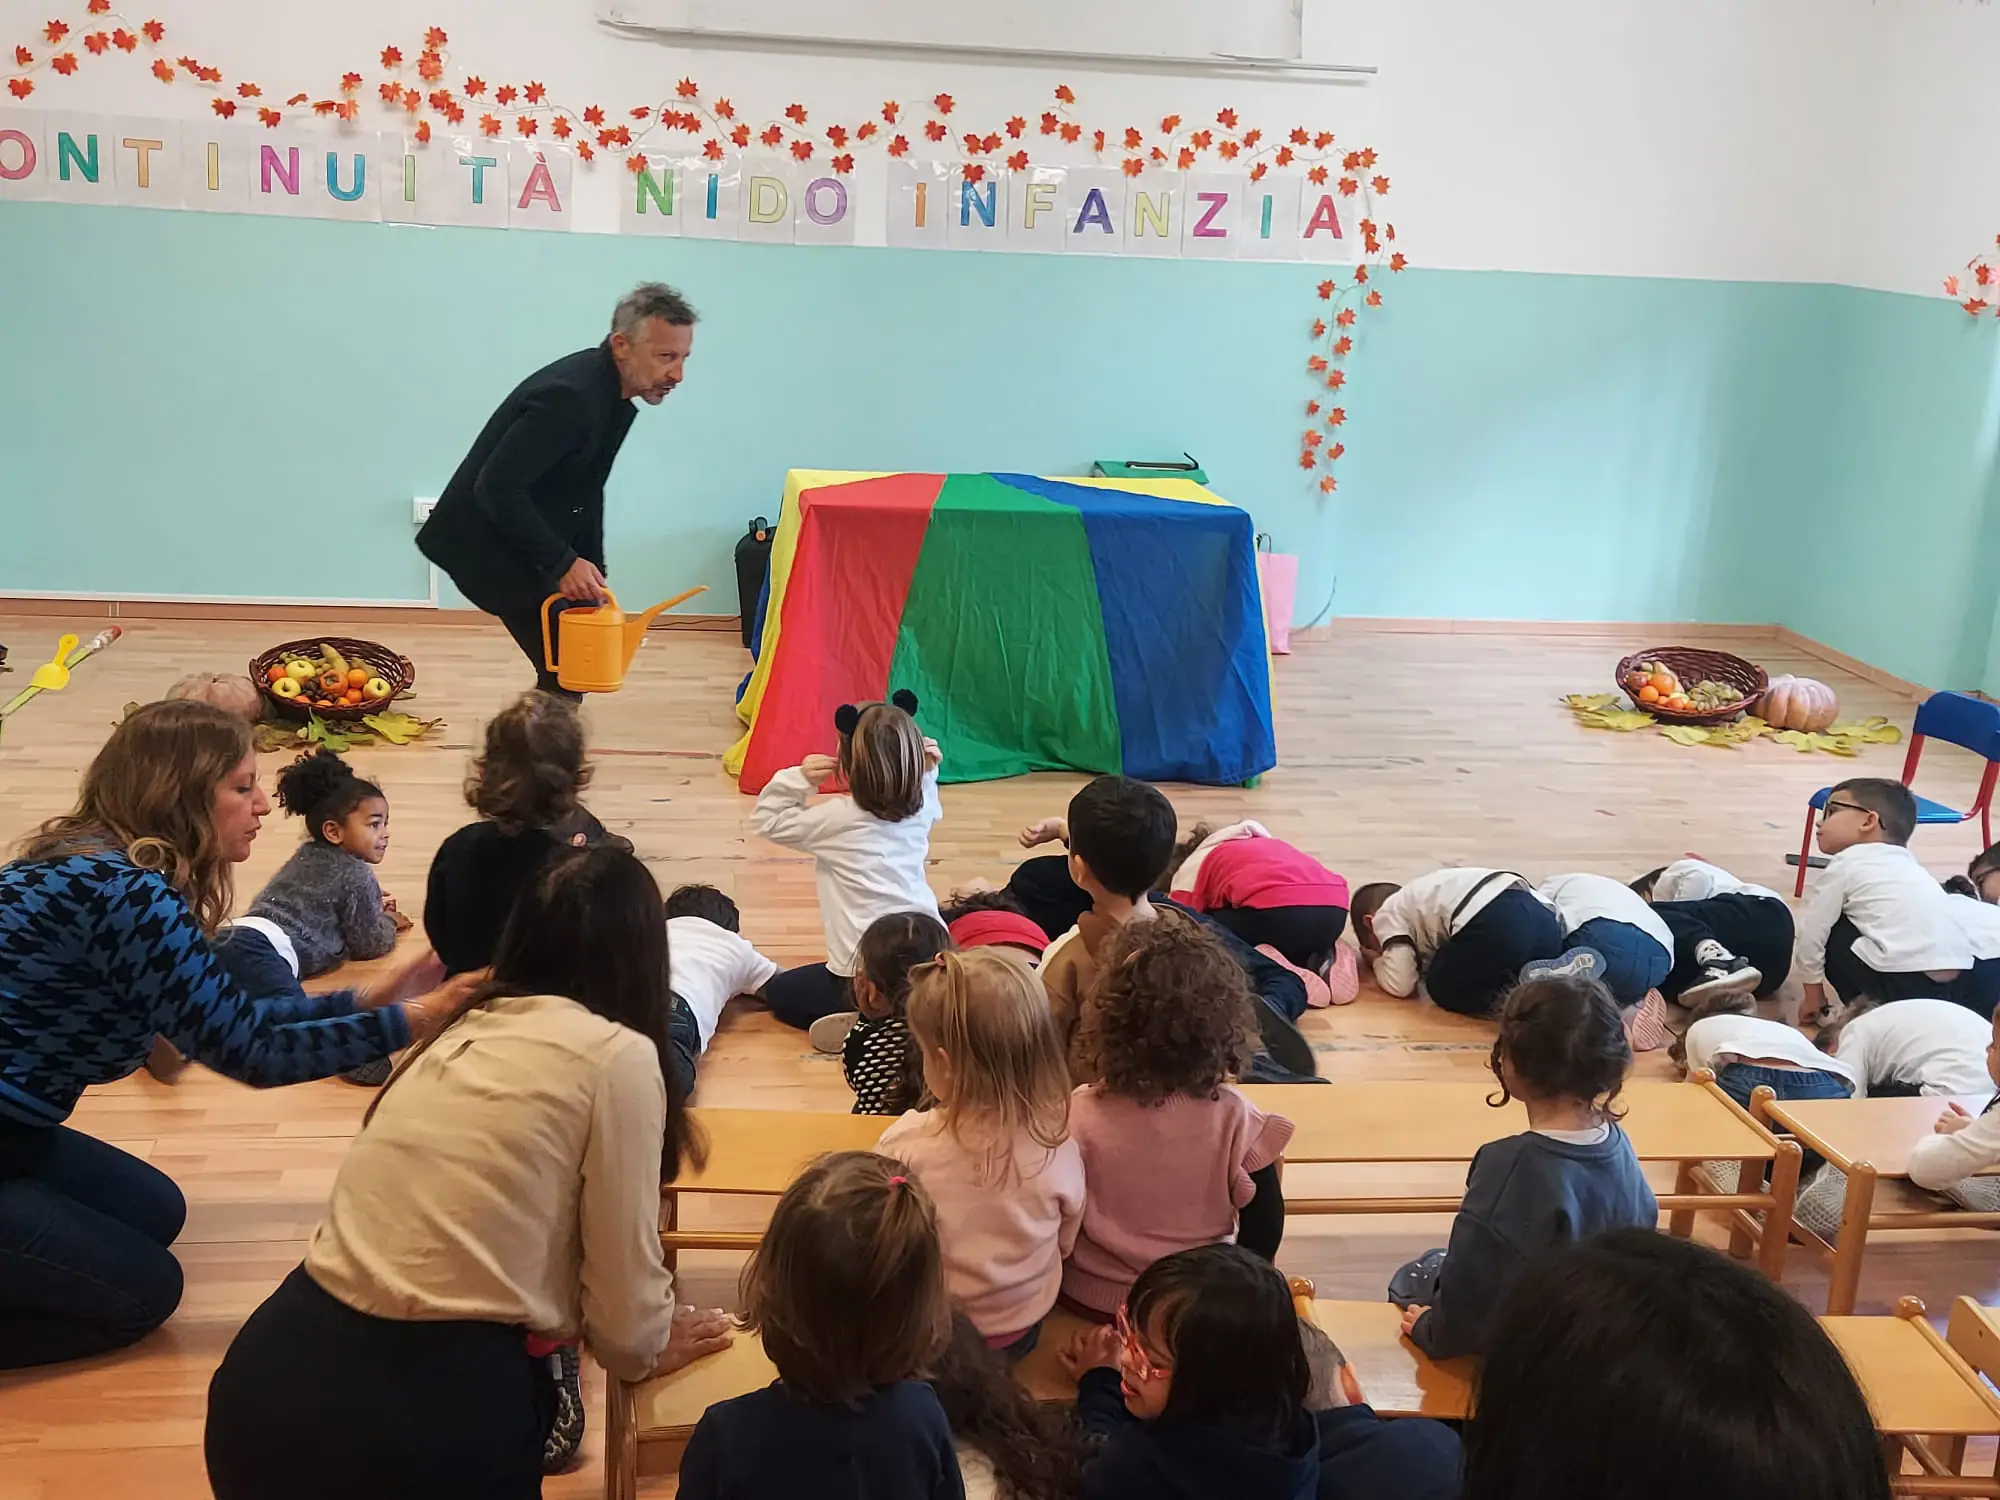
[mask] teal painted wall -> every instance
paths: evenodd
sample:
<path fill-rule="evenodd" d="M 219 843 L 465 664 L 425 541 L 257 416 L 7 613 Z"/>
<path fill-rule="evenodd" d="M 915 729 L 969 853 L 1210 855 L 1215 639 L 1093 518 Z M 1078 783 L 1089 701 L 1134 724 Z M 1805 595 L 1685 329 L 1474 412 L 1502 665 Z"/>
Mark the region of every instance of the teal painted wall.
<path fill-rule="evenodd" d="M 0 589 L 402 599 L 425 593 L 409 501 L 442 485 L 495 401 L 537 364 L 594 340 L 616 295 L 641 277 L 680 283 L 705 314 L 689 383 L 659 411 L 642 411 L 611 484 L 613 581 L 634 601 L 709 582 L 717 612 L 734 609 L 729 552 L 746 516 L 773 511 L 788 466 L 1082 472 L 1092 458 L 1197 453 L 1222 492 L 1303 559 L 1298 612 L 1355 615 L 1783 622 L 1895 672 L 1937 685 L 2000 682 L 1993 595 L 2000 568 L 1995 335 L 1940 302 L 1818 286 L 1410 271 L 1359 331 L 1340 493 L 1322 498 L 1296 466 L 1314 267 L 790 247 L 420 228 L 11 203 L 0 210 L 0 440 Z"/>

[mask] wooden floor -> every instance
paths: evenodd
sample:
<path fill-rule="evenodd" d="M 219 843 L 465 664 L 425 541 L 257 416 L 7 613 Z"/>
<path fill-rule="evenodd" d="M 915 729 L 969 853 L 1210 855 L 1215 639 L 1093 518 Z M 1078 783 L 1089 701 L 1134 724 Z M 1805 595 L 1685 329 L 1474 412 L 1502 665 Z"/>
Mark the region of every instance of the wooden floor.
<path fill-rule="evenodd" d="M 1536 876 L 1585 868 L 1625 878 L 1692 851 L 1754 881 L 1787 889 L 1806 795 L 1845 774 L 1897 775 L 1902 748 L 1871 747 L 1858 762 L 1798 754 L 1765 742 L 1734 753 L 1574 728 L 1557 697 L 1601 690 L 1629 641 L 1556 635 L 1350 633 L 1276 662 L 1281 766 L 1254 791 L 1170 788 L 1184 821 L 1253 815 L 1357 881 L 1407 877 L 1446 862 L 1500 865 Z M 89 1092 L 72 1122 L 160 1165 L 187 1191 L 186 1301 L 168 1326 L 131 1352 L 58 1370 L 0 1377 L 0 1500 L 169 1500 L 206 1494 L 200 1449 L 207 1378 L 241 1321 L 298 1260 L 367 1098 L 337 1080 L 259 1093 L 194 1069 L 172 1089 L 141 1076 Z M 747 835 L 747 806 L 719 765 L 737 730 L 731 697 L 748 659 L 729 634 L 654 634 L 620 695 L 591 701 L 596 814 L 637 843 L 664 887 L 698 878 L 730 890 L 744 909 L 744 933 L 783 962 L 822 956 L 810 863 Z M 79 773 L 127 701 L 154 697 L 188 670 L 230 670 L 273 641 L 357 627 L 303 617 L 280 624 L 132 622 L 118 645 L 8 722 L 0 746 L 0 841 L 68 806 Z M 419 664 L 419 710 L 450 722 L 436 742 L 354 755 L 390 795 L 393 837 L 382 880 L 417 915 L 431 850 L 468 816 L 459 794 L 468 750 L 483 719 L 524 683 L 523 665 L 499 630 L 429 624 L 383 630 Z M 1307 1017 L 1322 1072 L 1332 1077 L 1481 1077 L 1491 1027 L 1365 990 L 1359 1004 Z M 848 1101 L 836 1060 L 814 1054 L 752 1004 L 729 1010 L 702 1069 L 698 1103 L 844 1109 Z M 974 876 L 1002 880 L 1020 854 L 1013 835 L 1023 823 L 1061 809 L 1080 778 L 1053 775 L 944 790 L 945 817 L 932 838 L 933 884 L 941 892 Z M 1443 1217 L 1294 1220 L 1280 1262 L 1333 1296 L 1376 1297 L 1399 1262 L 1446 1237 Z M 1869 1252 L 1860 1311 L 1883 1311 L 1911 1292 L 1941 1312 L 1956 1293 L 2000 1302 L 2000 1259 L 1988 1234 L 1947 1233 L 1881 1239 Z M 1805 672 L 1832 680 L 1849 714 L 1880 713 L 1907 725 L 1911 704 L 1762 637 L 1735 648 L 1777 671 Z M 733 1306 L 734 1257 L 685 1254 L 682 1289 L 691 1300 Z M 1947 802 L 1970 800 L 1977 764 L 1948 747 L 1927 752 L 1923 788 Z M 598 1494 L 602 1401 L 592 1370 L 591 1433 L 580 1468 L 547 1484 L 551 1497 Z M 1975 833 L 1944 829 L 1920 834 L 1917 853 L 1938 873 L 1961 867 L 1977 848 Z M 250 893 L 286 858 L 297 831 L 274 817 L 240 878 Z M 59 621 L 0 618 L 16 664 L 45 658 Z M 1787 1282 L 1817 1310 L 1824 1280 L 1798 1255 Z M 1671 1071 L 1658 1054 L 1640 1062 L 1648 1075 Z"/>

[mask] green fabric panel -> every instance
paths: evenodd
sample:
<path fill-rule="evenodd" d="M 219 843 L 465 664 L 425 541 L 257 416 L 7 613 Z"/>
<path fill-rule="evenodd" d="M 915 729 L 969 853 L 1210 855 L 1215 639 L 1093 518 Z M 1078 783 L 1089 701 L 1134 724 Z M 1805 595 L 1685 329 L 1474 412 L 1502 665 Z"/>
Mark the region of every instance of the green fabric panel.
<path fill-rule="evenodd" d="M 1003 484 L 987 474 L 950 475 L 939 494 L 907 596 L 889 682 L 918 694 L 920 723 L 942 748 L 941 781 L 981 781 L 1044 770 L 1120 771 L 1122 748 L 1092 562 L 1079 512 Z"/>

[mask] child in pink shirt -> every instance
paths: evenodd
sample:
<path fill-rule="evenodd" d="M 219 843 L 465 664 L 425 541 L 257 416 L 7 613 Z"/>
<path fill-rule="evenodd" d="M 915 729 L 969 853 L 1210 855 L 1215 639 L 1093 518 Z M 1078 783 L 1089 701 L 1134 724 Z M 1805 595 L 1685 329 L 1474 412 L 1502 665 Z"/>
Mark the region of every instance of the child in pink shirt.
<path fill-rule="evenodd" d="M 925 1086 L 938 1105 L 930 1111 L 906 1113 L 882 1134 L 878 1150 L 905 1163 L 935 1203 L 949 1292 L 989 1343 L 1017 1356 L 1030 1350 L 1062 1283 L 1062 1261 L 1075 1241 L 1084 1208 L 1085 1177 L 1078 1145 L 1068 1137 L 1069 1083 L 1064 1049 L 1040 983 L 1024 959 L 997 945 L 964 952 L 946 951 L 915 970 L 905 1012 L 921 1056 Z"/>
<path fill-rule="evenodd" d="M 1297 970 L 1321 978 L 1331 987 L 1333 1003 L 1347 1003 L 1358 991 L 1358 963 L 1353 949 L 1338 942 L 1347 925 L 1350 896 L 1348 882 L 1309 854 L 1272 835 L 1262 824 L 1247 820 L 1216 829 L 1200 823 L 1177 845 L 1169 885 L 1173 899 L 1205 914 L 1255 948 Z M 1313 1003 L 1328 1003 L 1308 981 L 1308 998 Z"/>
<path fill-rule="evenodd" d="M 1087 1186 L 1082 1226 L 1065 1267 L 1061 1299 L 1075 1311 L 1104 1320 L 1113 1315 L 1134 1278 L 1164 1254 L 1232 1238 L 1267 1258 L 1274 1256 L 1283 1232 L 1283 1205 L 1275 1165 L 1292 1133 L 1292 1121 L 1263 1113 L 1227 1084 L 1250 1057 L 1255 1035 L 1252 999 L 1242 970 L 1216 940 L 1189 917 L 1162 907 L 1152 921 L 1129 924 L 1114 939 L 1077 1040 L 1101 1081 L 1078 1088 L 1071 1099 L 1070 1131 L 1081 1152 Z"/>

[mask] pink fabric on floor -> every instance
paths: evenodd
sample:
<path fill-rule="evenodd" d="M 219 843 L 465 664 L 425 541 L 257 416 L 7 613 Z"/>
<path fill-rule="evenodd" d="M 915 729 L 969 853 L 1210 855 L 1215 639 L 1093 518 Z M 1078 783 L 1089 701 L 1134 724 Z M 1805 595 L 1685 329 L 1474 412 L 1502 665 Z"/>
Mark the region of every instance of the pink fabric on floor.
<path fill-rule="evenodd" d="M 1299 967 L 1290 962 L 1279 949 L 1271 945 L 1260 945 L 1256 951 L 1284 967 L 1299 978 L 1304 986 L 1308 1007 L 1323 1008 L 1333 1003 L 1328 983 L 1319 974 Z"/>

